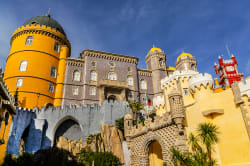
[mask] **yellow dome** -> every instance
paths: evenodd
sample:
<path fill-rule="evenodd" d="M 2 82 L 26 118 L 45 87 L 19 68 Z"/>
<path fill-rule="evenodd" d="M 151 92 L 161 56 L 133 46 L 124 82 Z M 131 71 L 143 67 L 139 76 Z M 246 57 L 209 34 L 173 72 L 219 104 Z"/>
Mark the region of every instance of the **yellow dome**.
<path fill-rule="evenodd" d="M 183 52 L 177 57 L 177 60 L 178 62 L 181 57 L 187 57 L 185 56 L 192 57 L 192 54 Z"/>
<path fill-rule="evenodd" d="M 154 53 L 155 51 L 159 52 L 163 52 L 161 49 L 154 46 L 153 45 L 153 49 L 152 47 L 148 53 L 151 53 L 149 52 Z"/>

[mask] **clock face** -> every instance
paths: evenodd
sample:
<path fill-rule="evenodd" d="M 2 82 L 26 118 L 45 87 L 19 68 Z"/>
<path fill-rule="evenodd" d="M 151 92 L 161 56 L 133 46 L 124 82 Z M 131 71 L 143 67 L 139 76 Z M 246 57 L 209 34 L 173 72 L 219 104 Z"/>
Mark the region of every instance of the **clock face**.
<path fill-rule="evenodd" d="M 230 71 L 234 71 L 234 67 L 232 66 L 228 66 L 227 65 L 226 70 L 232 72 Z"/>

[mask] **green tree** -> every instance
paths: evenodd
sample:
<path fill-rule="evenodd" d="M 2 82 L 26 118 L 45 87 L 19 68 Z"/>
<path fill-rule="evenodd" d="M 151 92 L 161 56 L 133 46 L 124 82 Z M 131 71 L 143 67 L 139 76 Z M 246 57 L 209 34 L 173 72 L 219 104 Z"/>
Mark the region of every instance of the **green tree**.
<path fill-rule="evenodd" d="M 142 104 L 138 102 L 129 102 L 129 105 L 132 110 L 133 114 L 133 120 L 137 121 L 137 115 L 139 110 L 143 110 L 144 109 L 143 104 Z"/>
<path fill-rule="evenodd" d="M 110 152 L 93 152 L 86 149 L 82 149 L 81 153 L 78 156 L 78 161 L 83 164 L 87 166 L 92 166 L 93 162 L 94 164 L 94 166 L 120 166 L 122 165 L 118 157 L 114 155 Z"/>
<path fill-rule="evenodd" d="M 121 118 L 116 120 L 115 123 L 116 128 L 122 131 L 123 135 L 124 135 L 124 117 Z"/>
<path fill-rule="evenodd" d="M 212 166 L 216 165 L 216 161 L 212 158 L 212 153 L 213 147 L 218 141 L 218 136 L 219 132 L 218 131 L 218 127 L 210 123 L 203 123 L 198 126 L 197 132 L 197 136 L 196 136 L 192 133 L 189 135 L 188 140 L 188 144 L 190 147 L 191 151 L 188 153 L 183 153 L 174 148 L 171 149 L 172 154 L 174 162 L 176 166 Z"/>

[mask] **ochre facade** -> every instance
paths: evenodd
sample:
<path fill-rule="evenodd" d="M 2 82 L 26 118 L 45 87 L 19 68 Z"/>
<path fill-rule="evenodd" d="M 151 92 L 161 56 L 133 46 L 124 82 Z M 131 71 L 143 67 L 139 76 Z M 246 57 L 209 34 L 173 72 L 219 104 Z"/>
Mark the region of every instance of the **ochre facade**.
<path fill-rule="evenodd" d="M 220 134 L 219 135 L 219 142 L 216 144 L 214 156 L 220 166 L 230 166 L 234 165 L 245 166 L 250 165 L 250 155 L 249 151 L 250 147 L 250 104 L 249 100 L 250 94 L 250 79 L 249 77 L 245 80 L 241 82 L 235 82 L 232 86 L 232 88 L 218 89 L 214 88 L 214 81 L 211 75 L 206 73 L 203 75 L 197 72 L 189 71 L 175 71 L 173 75 L 162 80 L 162 87 L 164 88 L 165 100 L 165 104 L 163 104 L 159 107 L 166 107 L 165 113 L 171 111 L 169 104 L 169 94 L 172 88 L 175 88 L 182 93 L 185 110 L 185 117 L 186 121 L 185 128 L 187 135 L 191 132 L 195 133 L 198 125 L 205 122 L 210 122 L 218 126 Z M 159 108 L 157 112 L 163 112 Z"/>
<path fill-rule="evenodd" d="M 0 166 L 3 162 L 3 161 L 7 147 L 8 138 L 12 120 L 12 118 L 16 112 L 15 111 L 15 101 L 14 97 L 10 94 L 6 85 L 4 81 L 3 80 L 3 74 L 1 68 L 0 69 Z"/>

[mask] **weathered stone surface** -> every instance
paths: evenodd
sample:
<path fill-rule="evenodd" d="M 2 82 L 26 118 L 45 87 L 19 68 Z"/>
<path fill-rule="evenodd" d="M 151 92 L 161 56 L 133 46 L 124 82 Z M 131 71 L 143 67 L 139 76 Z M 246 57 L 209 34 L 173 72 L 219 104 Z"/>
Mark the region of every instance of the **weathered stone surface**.
<path fill-rule="evenodd" d="M 111 152 L 119 158 L 122 163 L 124 163 L 123 143 L 124 140 L 123 133 L 113 125 L 101 125 L 101 131 L 100 135 L 90 135 L 85 141 L 85 147 L 95 152 L 97 151 L 104 152 Z"/>
<path fill-rule="evenodd" d="M 82 139 L 78 140 L 79 141 L 75 140 L 69 140 L 66 138 L 62 136 L 60 137 L 59 137 L 57 142 L 56 145 L 57 147 L 65 150 L 70 152 L 74 155 L 75 155 L 81 152 L 82 146 Z"/>

